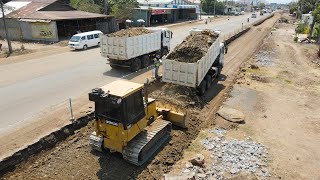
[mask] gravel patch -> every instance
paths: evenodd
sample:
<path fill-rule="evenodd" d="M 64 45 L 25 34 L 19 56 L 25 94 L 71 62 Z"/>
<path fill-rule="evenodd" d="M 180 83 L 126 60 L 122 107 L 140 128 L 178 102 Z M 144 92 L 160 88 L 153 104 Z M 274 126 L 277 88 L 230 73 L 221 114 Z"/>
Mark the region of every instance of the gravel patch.
<path fill-rule="evenodd" d="M 270 159 L 267 151 L 264 145 L 260 143 L 254 142 L 250 137 L 244 140 L 239 140 L 235 139 L 227 140 L 224 135 L 228 132 L 224 129 L 219 128 L 215 128 L 209 132 L 216 134 L 216 137 L 208 137 L 203 140 L 202 143 L 205 148 L 211 152 L 211 157 L 215 162 L 206 167 L 192 166 L 188 165 L 185 169 L 183 169 L 182 173 L 186 173 L 195 172 L 195 179 L 227 179 L 242 173 L 251 173 L 255 175 L 259 179 L 265 179 L 271 176 L 268 169 L 268 162 Z"/>

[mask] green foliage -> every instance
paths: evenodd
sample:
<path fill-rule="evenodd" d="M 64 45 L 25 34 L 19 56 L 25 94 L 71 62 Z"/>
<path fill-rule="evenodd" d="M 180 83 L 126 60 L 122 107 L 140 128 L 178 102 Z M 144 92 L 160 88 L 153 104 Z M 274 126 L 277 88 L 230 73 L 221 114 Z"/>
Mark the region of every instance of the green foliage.
<path fill-rule="evenodd" d="M 213 14 L 214 13 L 214 9 L 215 7 L 215 11 L 217 15 L 219 14 L 223 14 L 224 12 L 225 6 L 223 2 L 222 1 L 214 0 L 201 0 L 202 6 L 203 11 L 207 13 Z"/>
<path fill-rule="evenodd" d="M 301 8 L 300 9 L 302 14 L 304 14 L 309 13 L 309 12 L 314 10 L 320 3 L 320 1 L 318 0 L 299 0 L 298 3 L 298 4 Z"/>
<path fill-rule="evenodd" d="M 298 25 L 297 30 L 296 28 L 296 32 L 300 34 L 304 33 L 305 29 L 305 28 L 304 24 L 300 22 Z"/>
<path fill-rule="evenodd" d="M 72 0 L 70 2 L 71 6 L 75 8 L 76 9 L 83 11 L 95 13 L 104 13 L 104 3 L 105 1 L 109 4 L 107 4 L 108 10 L 108 14 L 113 14 L 116 18 L 121 19 L 132 19 L 134 11 L 134 8 L 138 7 L 139 4 L 138 4 L 137 0 Z"/>
<path fill-rule="evenodd" d="M 289 3 L 289 10 L 290 14 L 291 14 L 298 11 L 298 4 L 294 2 L 290 2 L 292 3 Z"/>
<path fill-rule="evenodd" d="M 111 14 L 115 16 L 116 18 L 121 19 L 131 19 L 133 18 L 134 10 L 135 12 L 134 8 L 137 8 L 139 5 L 137 1 L 135 0 L 111 0 L 109 1 L 109 5 L 111 8 Z"/>
<path fill-rule="evenodd" d="M 78 10 L 94 13 L 102 13 L 103 11 L 103 6 L 102 6 L 98 4 L 93 0 L 71 0 L 70 3 L 72 7 Z"/>
<path fill-rule="evenodd" d="M 294 38 L 294 42 L 297 42 L 298 41 L 298 37 L 296 35 Z"/>
<path fill-rule="evenodd" d="M 264 4 L 266 3 L 260 3 L 259 6 L 260 9 L 264 9 L 266 5 Z"/>

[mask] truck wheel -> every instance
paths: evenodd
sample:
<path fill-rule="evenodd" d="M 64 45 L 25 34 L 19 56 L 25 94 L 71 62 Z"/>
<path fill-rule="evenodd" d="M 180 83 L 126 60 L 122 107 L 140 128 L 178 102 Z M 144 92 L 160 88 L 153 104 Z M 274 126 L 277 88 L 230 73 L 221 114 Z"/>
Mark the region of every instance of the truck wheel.
<path fill-rule="evenodd" d="M 83 50 L 87 50 L 88 48 L 87 44 L 86 46 L 85 44 L 83 47 Z"/>
<path fill-rule="evenodd" d="M 204 79 L 197 88 L 197 94 L 200 96 L 204 95 L 206 90 L 206 85 L 207 87 L 206 82 Z"/>
<path fill-rule="evenodd" d="M 150 59 L 148 55 L 144 55 L 142 58 L 141 63 L 142 68 L 148 67 L 150 64 Z"/>
<path fill-rule="evenodd" d="M 110 67 L 114 69 L 116 69 L 120 67 L 112 64 L 110 64 Z"/>
<path fill-rule="evenodd" d="M 217 78 L 219 78 L 221 74 L 222 68 L 222 66 L 220 66 L 219 68 L 218 66 L 218 71 L 216 77 Z"/>
<path fill-rule="evenodd" d="M 163 48 L 161 57 L 165 56 L 169 53 L 167 49 L 164 49 Z"/>
<path fill-rule="evenodd" d="M 132 60 L 131 63 L 130 70 L 133 72 L 138 71 L 141 67 L 141 60 L 138 58 L 136 58 Z"/>
<path fill-rule="evenodd" d="M 206 88 L 207 90 L 211 88 L 212 83 L 212 79 L 211 75 L 206 75 L 205 79 L 206 83 Z"/>

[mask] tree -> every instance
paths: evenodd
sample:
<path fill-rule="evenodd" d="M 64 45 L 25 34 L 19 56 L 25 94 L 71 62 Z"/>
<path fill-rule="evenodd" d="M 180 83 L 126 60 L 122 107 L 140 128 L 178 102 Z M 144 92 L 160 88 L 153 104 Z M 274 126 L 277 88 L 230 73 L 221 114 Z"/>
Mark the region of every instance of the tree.
<path fill-rule="evenodd" d="M 320 6 L 319 4 L 315 10 L 314 10 L 312 14 L 313 16 L 312 29 L 315 25 L 317 23 L 319 24 L 320 22 Z M 320 30 L 318 25 L 318 27 L 314 29 L 316 29 L 316 37 L 318 43 L 320 35 Z M 311 31 L 310 37 L 311 37 L 313 30 L 313 28 L 312 31 L 310 26 L 310 33 Z"/>
<path fill-rule="evenodd" d="M 298 3 L 298 4 L 300 8 L 301 13 L 304 14 L 309 13 L 309 12 L 314 10 L 320 2 L 320 0 L 299 0 Z"/>
<path fill-rule="evenodd" d="M 212 0 L 201 0 L 202 6 L 203 11 L 210 14 L 214 12 L 215 10 L 215 14 L 223 14 L 225 9 L 225 6 L 223 2 L 222 1 Z"/>
<path fill-rule="evenodd" d="M 13 51 L 12 47 L 11 42 L 8 31 L 6 24 L 5 11 L 12 10 L 13 10 L 13 7 L 5 6 L 4 7 L 4 2 L 3 4 L 2 0 L 0 0 L 1 12 L 2 16 L 3 24 L 5 30 L 5 34 L 8 45 L 9 51 L 9 55 L 13 53 Z"/>
<path fill-rule="evenodd" d="M 259 6 L 260 10 L 264 9 L 266 5 L 264 4 L 266 3 L 260 3 Z"/>
<path fill-rule="evenodd" d="M 134 14 L 135 8 L 139 7 L 139 2 L 138 4 L 137 0 L 111 0 L 109 1 L 109 5 L 111 8 L 111 14 L 115 16 L 116 18 L 124 20 L 127 19 L 132 19 Z"/>
<path fill-rule="evenodd" d="M 289 6 L 289 10 L 290 14 L 294 14 L 293 13 L 298 11 L 298 4 L 296 2 L 292 2 L 288 4 Z"/>
<path fill-rule="evenodd" d="M 71 0 L 71 6 L 79 10 L 95 13 L 104 13 L 105 11 L 106 3 L 108 4 L 107 9 L 108 7 L 107 12 L 109 12 L 117 18 L 120 19 L 132 19 L 134 12 L 134 8 L 138 8 L 139 4 L 136 0 Z"/>
<path fill-rule="evenodd" d="M 299 0 L 298 4 L 300 9 L 299 9 L 301 13 L 301 14 L 305 14 L 311 12 L 309 11 L 314 11 L 318 6 L 319 4 L 320 6 L 320 0 Z M 309 32 L 309 36 L 311 39 L 312 35 L 316 21 L 316 18 L 313 18 L 313 20 L 310 26 Z"/>

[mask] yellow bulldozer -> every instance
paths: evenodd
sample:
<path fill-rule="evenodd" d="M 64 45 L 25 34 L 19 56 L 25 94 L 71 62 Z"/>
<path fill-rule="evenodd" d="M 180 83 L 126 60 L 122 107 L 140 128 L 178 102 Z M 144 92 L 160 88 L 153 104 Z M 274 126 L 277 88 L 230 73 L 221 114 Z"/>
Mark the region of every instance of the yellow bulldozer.
<path fill-rule="evenodd" d="M 122 153 L 124 159 L 133 164 L 139 166 L 143 164 L 169 139 L 172 126 L 172 124 L 185 128 L 186 113 L 176 107 L 158 102 L 154 99 L 148 97 L 148 83 L 140 84 L 123 80 L 118 80 L 99 88 L 95 88 L 89 94 L 89 100 L 95 102 L 95 131 L 90 136 L 89 141 L 91 146 L 95 149 L 100 151 L 107 150 L 111 152 L 117 152 Z"/>

